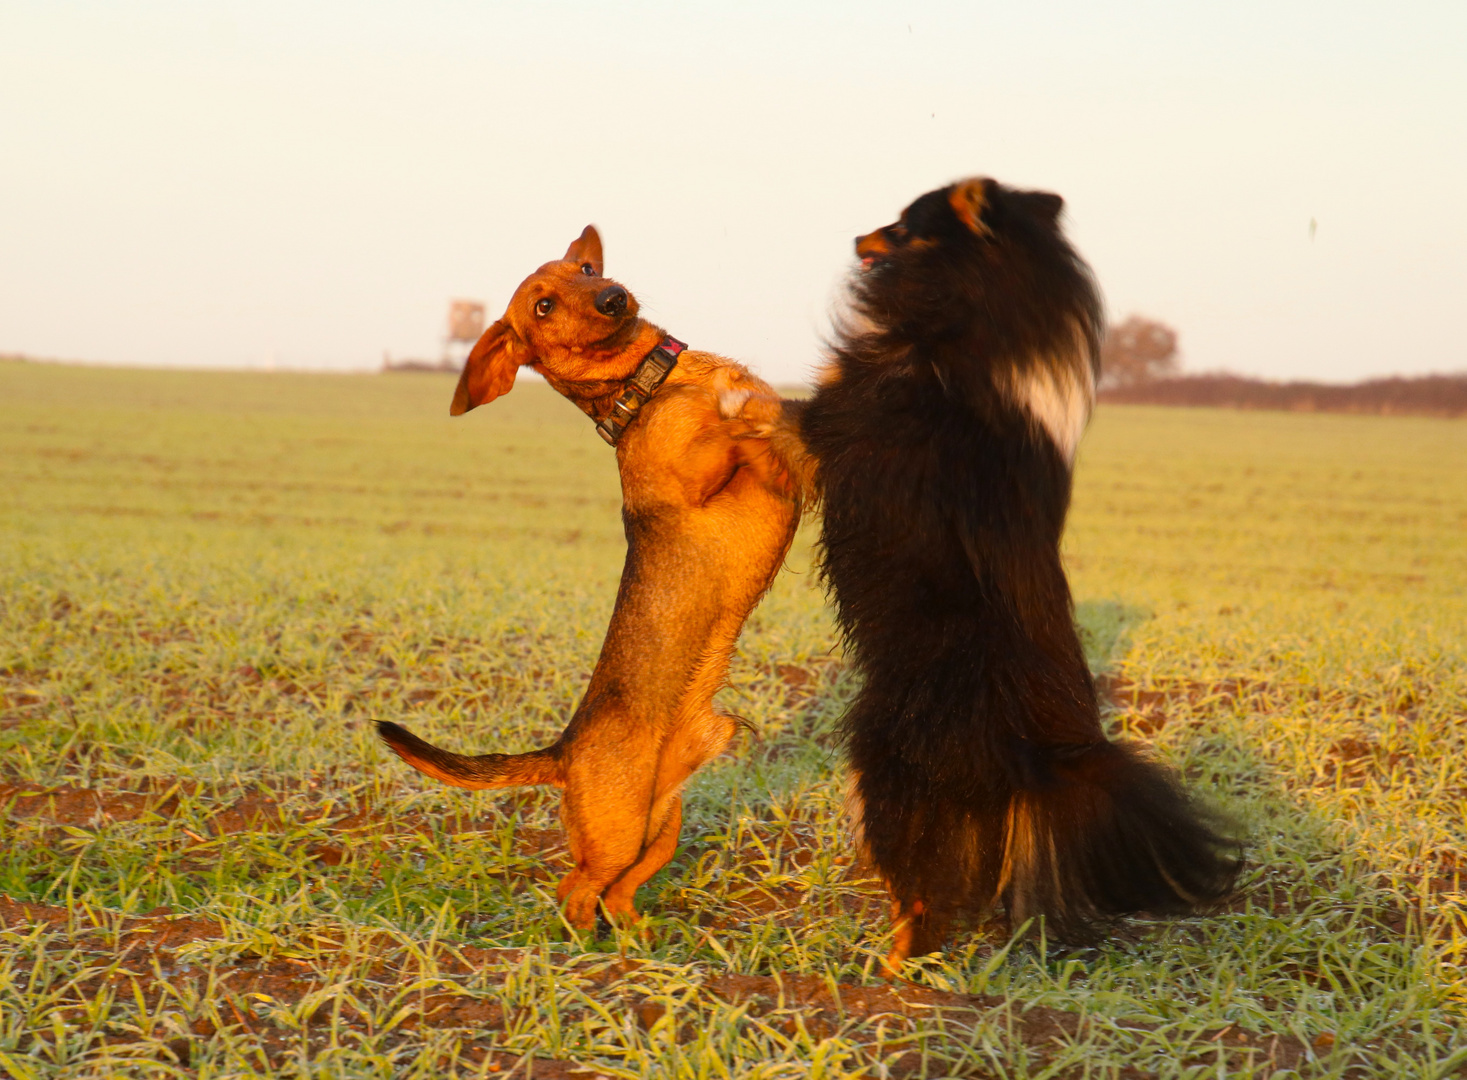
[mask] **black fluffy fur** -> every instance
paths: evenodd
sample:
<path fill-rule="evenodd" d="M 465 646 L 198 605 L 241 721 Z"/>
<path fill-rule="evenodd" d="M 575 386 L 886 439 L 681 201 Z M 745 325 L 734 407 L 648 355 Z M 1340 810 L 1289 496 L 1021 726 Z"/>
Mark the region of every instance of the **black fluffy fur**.
<path fill-rule="evenodd" d="M 1106 740 L 1096 694 L 1077 632 L 1059 547 L 1072 485 L 1068 455 L 1012 389 L 1028 378 L 1068 379 L 1084 395 L 1078 425 L 1088 413 L 1102 325 L 1101 304 L 1088 269 L 1059 231 L 1060 198 L 976 179 L 922 196 L 897 223 L 859 241 L 858 253 L 884 248 L 851 283 L 854 314 L 834 345 L 831 371 L 799 419 L 824 499 L 823 568 L 863 688 L 844 720 L 863 845 L 899 902 L 926 908 L 924 946 L 937 947 L 954 916 L 983 916 L 1002 903 L 1014 924 L 1041 915 L 1053 937 L 1084 941 L 1122 912 L 1187 912 L 1227 894 L 1239 866 L 1238 845 L 1182 792 L 1175 775 L 1131 746 Z"/>

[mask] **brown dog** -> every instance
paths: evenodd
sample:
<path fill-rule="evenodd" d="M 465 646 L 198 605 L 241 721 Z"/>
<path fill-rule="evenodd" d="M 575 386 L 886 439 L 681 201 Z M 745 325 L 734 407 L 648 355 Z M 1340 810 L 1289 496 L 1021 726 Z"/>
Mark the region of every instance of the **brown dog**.
<path fill-rule="evenodd" d="M 379 723 L 382 738 L 408 765 L 450 784 L 477 789 L 549 784 L 565 789 L 560 812 L 575 866 L 557 888 L 570 926 L 592 928 L 601 902 L 609 919 L 635 921 L 634 894 L 674 854 L 681 824 L 681 788 L 693 772 L 728 746 L 738 721 L 713 709 L 738 632 L 783 562 L 800 517 L 797 486 L 760 421 L 781 409 L 775 392 L 740 365 L 711 353 L 690 351 L 638 316 L 638 303 L 626 289 L 604 278 L 600 235 L 589 225 L 562 260 L 545 264 L 517 288 L 503 317 L 486 330 L 469 357 L 450 410 L 455 416 L 510 391 L 519 367 L 529 365 L 592 418 L 617 451 L 628 552 L 610 627 L 584 697 L 557 743 L 526 754 L 467 757 L 439 750 L 392 723 Z"/>

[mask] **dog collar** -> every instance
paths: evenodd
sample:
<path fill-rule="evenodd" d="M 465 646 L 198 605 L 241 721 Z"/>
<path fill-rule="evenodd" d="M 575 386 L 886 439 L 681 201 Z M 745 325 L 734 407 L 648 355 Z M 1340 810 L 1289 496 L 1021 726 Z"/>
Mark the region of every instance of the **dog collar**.
<path fill-rule="evenodd" d="M 626 428 L 632 423 L 645 403 L 662 384 L 676 365 L 679 354 L 687 348 L 686 344 L 666 335 L 640 362 L 614 403 L 607 417 L 596 423 L 597 431 L 606 443 L 614 447 Z"/>

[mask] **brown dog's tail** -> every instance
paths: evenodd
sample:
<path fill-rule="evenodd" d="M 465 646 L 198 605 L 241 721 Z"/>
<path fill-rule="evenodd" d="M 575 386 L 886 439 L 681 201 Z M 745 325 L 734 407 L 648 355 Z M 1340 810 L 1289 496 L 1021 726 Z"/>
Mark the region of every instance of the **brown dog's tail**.
<path fill-rule="evenodd" d="M 377 721 L 379 735 L 400 758 L 418 771 L 454 786 L 470 789 L 488 789 L 543 785 L 564 786 L 564 778 L 558 752 L 552 747 L 520 754 L 488 754 L 473 756 L 461 755 L 442 750 L 422 740 L 404 728 L 390 721 Z"/>

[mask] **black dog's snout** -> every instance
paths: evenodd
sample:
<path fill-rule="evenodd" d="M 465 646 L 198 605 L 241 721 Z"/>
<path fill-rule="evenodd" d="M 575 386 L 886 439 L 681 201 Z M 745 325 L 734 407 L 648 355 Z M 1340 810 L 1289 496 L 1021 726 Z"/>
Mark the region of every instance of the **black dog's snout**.
<path fill-rule="evenodd" d="M 626 311 L 628 300 L 628 293 L 621 285 L 611 285 L 600 291 L 595 298 L 594 305 L 598 312 L 607 316 L 620 316 Z"/>

